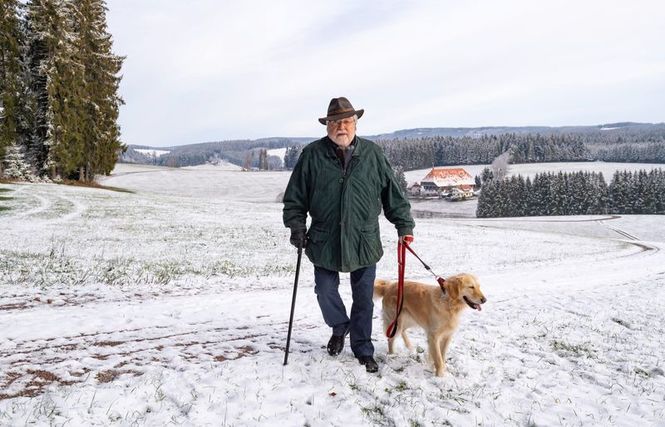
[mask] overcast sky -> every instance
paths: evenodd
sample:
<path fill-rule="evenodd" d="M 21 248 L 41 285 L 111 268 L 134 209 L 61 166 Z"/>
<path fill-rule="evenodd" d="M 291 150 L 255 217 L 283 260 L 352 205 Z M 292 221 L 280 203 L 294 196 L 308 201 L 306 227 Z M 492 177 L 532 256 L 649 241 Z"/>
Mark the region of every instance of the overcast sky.
<path fill-rule="evenodd" d="M 385 133 L 404 128 L 512 125 L 562 125 L 599 124 L 620 121 L 665 122 L 665 1 L 527 0 L 503 1 L 335 1 L 107 0 L 109 30 L 114 38 L 114 52 L 126 56 L 120 92 L 126 103 L 120 111 L 123 143 L 165 146 L 211 141 L 278 136 L 322 136 L 325 130 L 316 119 L 325 115 L 330 97 L 347 96 L 356 108 L 366 109 L 357 129 L 360 134 Z"/>

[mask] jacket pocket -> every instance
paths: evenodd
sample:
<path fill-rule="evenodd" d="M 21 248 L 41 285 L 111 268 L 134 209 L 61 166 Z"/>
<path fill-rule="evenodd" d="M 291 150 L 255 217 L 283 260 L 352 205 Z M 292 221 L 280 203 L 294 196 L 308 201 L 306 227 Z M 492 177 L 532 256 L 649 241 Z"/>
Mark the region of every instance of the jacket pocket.
<path fill-rule="evenodd" d="M 312 263 L 316 265 L 322 261 L 322 255 L 325 248 L 329 241 L 330 233 L 326 230 L 315 228 L 310 228 L 307 234 L 307 244 L 305 250 L 306 254 Z"/>
<path fill-rule="evenodd" d="M 383 255 L 383 250 L 380 238 L 379 229 L 378 225 L 363 227 L 360 232 L 360 240 L 358 256 L 360 265 L 368 265 L 376 263 Z"/>

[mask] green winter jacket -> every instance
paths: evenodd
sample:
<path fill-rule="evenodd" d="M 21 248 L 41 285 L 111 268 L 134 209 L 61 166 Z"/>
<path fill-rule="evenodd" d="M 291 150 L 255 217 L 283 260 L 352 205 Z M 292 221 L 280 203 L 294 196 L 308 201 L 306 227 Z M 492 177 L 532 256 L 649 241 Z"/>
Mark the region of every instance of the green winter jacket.
<path fill-rule="evenodd" d="M 410 205 L 397 183 L 391 166 L 380 148 L 374 142 L 355 136 L 355 147 L 346 175 L 336 154 L 334 142 L 326 137 L 311 143 L 304 148 L 293 171 L 284 195 L 283 219 L 285 226 L 293 230 L 306 229 L 307 213 L 312 217 L 305 253 L 314 265 L 333 271 L 350 272 L 376 263 L 383 255 L 378 218 L 382 208 L 387 219 L 395 225 L 399 236 L 411 235 L 415 225 L 410 213 Z"/>

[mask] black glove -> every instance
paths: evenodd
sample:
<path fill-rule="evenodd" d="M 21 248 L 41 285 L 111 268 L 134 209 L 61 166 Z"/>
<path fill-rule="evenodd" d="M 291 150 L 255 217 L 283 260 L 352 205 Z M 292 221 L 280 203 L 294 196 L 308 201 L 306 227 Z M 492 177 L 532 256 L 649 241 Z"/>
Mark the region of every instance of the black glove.
<path fill-rule="evenodd" d="M 304 248 L 306 245 L 306 233 L 304 229 L 292 229 L 291 232 L 290 243 L 297 248 Z"/>

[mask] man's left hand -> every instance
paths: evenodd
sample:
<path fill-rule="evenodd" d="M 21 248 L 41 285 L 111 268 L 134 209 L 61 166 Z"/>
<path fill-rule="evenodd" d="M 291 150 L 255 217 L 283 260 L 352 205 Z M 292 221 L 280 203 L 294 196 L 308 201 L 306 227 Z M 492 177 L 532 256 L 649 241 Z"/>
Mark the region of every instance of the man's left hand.
<path fill-rule="evenodd" d="M 414 236 L 412 235 L 405 235 L 403 236 L 399 236 L 399 243 L 402 244 L 409 244 L 413 242 L 414 240 Z"/>

